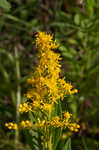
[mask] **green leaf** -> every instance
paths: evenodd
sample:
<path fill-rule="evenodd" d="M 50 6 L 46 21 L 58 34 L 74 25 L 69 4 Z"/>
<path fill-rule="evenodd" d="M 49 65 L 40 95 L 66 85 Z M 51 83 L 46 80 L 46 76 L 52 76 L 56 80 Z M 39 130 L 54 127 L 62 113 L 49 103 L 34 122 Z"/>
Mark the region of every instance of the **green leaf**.
<path fill-rule="evenodd" d="M 71 138 L 68 138 L 68 139 L 65 145 L 62 150 L 71 150 Z"/>
<path fill-rule="evenodd" d="M 86 142 L 84 138 L 82 138 L 82 142 L 83 144 L 84 150 L 89 150 L 87 146 Z"/>
<path fill-rule="evenodd" d="M 74 17 L 74 23 L 77 25 L 81 24 L 80 23 L 80 15 L 78 14 L 77 13 Z"/>
<path fill-rule="evenodd" d="M 71 44 L 76 44 L 77 46 L 78 43 L 75 39 L 71 38 L 70 37 L 67 41 Z"/>
<path fill-rule="evenodd" d="M 82 39 L 84 37 L 84 33 L 80 31 L 78 31 L 77 34 L 78 38 Z"/>
<path fill-rule="evenodd" d="M 8 52 L 5 50 L 0 48 L 0 56 L 1 58 L 3 54 L 4 56 L 5 54 L 6 58 L 7 56 L 12 65 L 15 65 L 15 60 L 13 56 Z"/>
<path fill-rule="evenodd" d="M 31 139 L 32 137 L 31 141 L 32 139 L 31 143 L 32 141 L 32 146 L 33 150 L 40 150 L 40 146 L 38 138 L 39 138 L 38 132 L 37 132 L 33 130 L 29 130 L 29 134 L 32 136 Z"/>
<path fill-rule="evenodd" d="M 11 7 L 10 3 L 8 1 L 4 0 L 0 0 L 0 7 L 4 9 L 5 11 L 9 11 Z"/>
<path fill-rule="evenodd" d="M 6 82 L 9 82 L 9 75 L 6 70 L 1 64 L 0 66 L 0 70 L 4 77 Z"/>
<path fill-rule="evenodd" d="M 73 58 L 72 54 L 64 52 L 62 54 L 63 58 L 64 57 L 71 60 L 72 58 L 73 60 Z"/>
<path fill-rule="evenodd" d="M 87 13 L 90 18 L 93 17 L 95 4 L 95 0 L 85 0 L 85 4 L 86 10 Z"/>

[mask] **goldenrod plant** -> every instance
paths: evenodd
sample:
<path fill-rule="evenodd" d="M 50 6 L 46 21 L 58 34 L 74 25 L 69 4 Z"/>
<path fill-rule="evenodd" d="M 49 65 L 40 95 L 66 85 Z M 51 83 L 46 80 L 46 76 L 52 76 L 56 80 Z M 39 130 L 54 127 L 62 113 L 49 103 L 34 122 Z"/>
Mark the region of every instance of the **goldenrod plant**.
<path fill-rule="evenodd" d="M 61 59 L 60 54 L 56 53 L 55 50 L 59 47 L 53 39 L 53 36 L 44 32 L 38 32 L 35 36 L 35 43 L 36 47 L 39 52 L 38 63 L 35 69 L 35 71 L 31 77 L 27 79 L 27 84 L 29 84 L 30 88 L 25 95 L 26 99 L 27 99 L 24 103 L 19 105 L 19 107 L 18 111 L 22 113 L 27 113 L 31 114 L 35 118 L 34 121 L 29 120 L 29 117 L 25 120 L 23 120 L 19 123 L 18 124 L 10 122 L 5 124 L 5 126 L 9 129 L 13 129 L 17 130 L 22 128 L 30 130 L 34 130 L 40 133 L 41 137 L 41 143 L 42 147 L 46 150 L 52 150 L 54 149 L 55 141 L 52 139 L 54 138 L 53 131 L 55 129 L 59 129 L 73 132 L 78 132 L 80 125 L 74 122 L 73 123 L 72 114 L 66 110 L 63 113 L 61 105 L 62 101 L 64 101 L 64 98 L 68 96 L 78 92 L 78 90 L 73 88 L 71 84 L 66 81 L 65 77 L 60 76 L 62 72 L 61 69 Z M 57 108 L 59 108 L 59 112 L 56 111 Z"/>

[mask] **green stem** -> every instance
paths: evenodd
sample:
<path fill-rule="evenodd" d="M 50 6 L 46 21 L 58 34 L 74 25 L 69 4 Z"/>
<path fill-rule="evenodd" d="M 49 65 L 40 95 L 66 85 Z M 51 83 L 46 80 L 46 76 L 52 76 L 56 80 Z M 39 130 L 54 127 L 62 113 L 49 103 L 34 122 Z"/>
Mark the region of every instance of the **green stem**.
<path fill-rule="evenodd" d="M 52 134 L 50 133 L 49 145 L 49 150 L 52 150 Z"/>
<path fill-rule="evenodd" d="M 52 133 L 50 128 L 49 130 L 49 139 L 48 148 L 49 146 L 48 150 L 52 150 Z M 51 120 L 51 115 L 52 111 L 50 111 L 49 114 L 49 120 Z"/>
<path fill-rule="evenodd" d="M 18 124 L 19 120 L 19 115 L 18 106 L 20 105 L 21 101 L 21 87 L 19 83 L 17 86 L 16 99 L 16 121 Z M 20 72 L 20 68 L 19 57 L 17 48 L 15 46 L 15 51 L 16 65 L 16 75 L 17 81 L 20 81 L 21 77 Z M 16 130 L 15 137 L 15 143 L 17 143 L 19 138 L 19 132 L 20 131 Z"/>

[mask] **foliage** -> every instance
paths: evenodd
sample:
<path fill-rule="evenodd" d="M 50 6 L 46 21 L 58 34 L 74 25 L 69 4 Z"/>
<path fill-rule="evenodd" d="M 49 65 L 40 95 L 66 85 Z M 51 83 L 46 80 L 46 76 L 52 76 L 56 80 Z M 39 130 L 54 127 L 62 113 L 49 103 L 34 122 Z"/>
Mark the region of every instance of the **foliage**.
<path fill-rule="evenodd" d="M 93 149 L 97 150 L 99 146 L 99 136 L 98 121 L 99 123 L 98 114 L 99 110 L 98 109 L 99 104 L 98 99 L 99 95 L 98 91 L 99 81 L 99 66 L 98 59 L 99 37 L 98 33 L 99 21 L 99 2 L 94 0 L 89 0 L 77 1 L 72 2 L 69 0 L 52 1 L 47 0 L 43 2 L 39 0 L 16 0 L 14 1 L 10 0 L 6 1 L 0 0 L 0 30 L 1 34 L 0 39 L 0 120 L 1 124 L 0 129 L 0 149 L 11 149 L 13 146 L 13 141 L 14 133 L 10 132 L 6 129 L 4 127 L 5 122 L 15 120 L 16 118 L 16 111 L 17 95 L 19 87 L 21 88 L 21 102 L 25 101 L 24 100 L 24 94 L 27 89 L 26 80 L 29 76 L 32 71 L 31 66 L 37 64 L 38 59 L 37 61 L 36 57 L 37 53 L 35 48 L 32 43 L 31 32 L 35 30 L 46 30 L 47 32 L 52 31 L 59 46 L 60 52 L 63 58 L 63 68 L 65 72 L 66 78 L 74 84 L 78 88 L 79 92 L 76 97 L 66 98 L 67 104 L 63 103 L 63 108 L 71 110 L 75 119 L 80 120 L 81 127 L 79 135 L 69 133 L 67 134 L 64 133 L 61 137 L 61 139 L 57 139 L 61 133 L 61 131 L 55 132 L 55 139 L 58 143 L 58 149 L 62 149 L 64 147 L 67 137 L 71 136 L 71 148 L 79 150 L 88 149 L 93 150 Z M 33 149 L 35 143 L 36 149 L 36 138 L 38 135 L 34 134 L 34 136 L 29 133 L 25 132 L 20 132 L 20 146 L 16 149 Z M 19 68 L 21 77 L 19 80 L 17 75 L 15 49 L 17 49 L 18 53 Z M 24 136 L 24 142 L 22 139 Z"/>

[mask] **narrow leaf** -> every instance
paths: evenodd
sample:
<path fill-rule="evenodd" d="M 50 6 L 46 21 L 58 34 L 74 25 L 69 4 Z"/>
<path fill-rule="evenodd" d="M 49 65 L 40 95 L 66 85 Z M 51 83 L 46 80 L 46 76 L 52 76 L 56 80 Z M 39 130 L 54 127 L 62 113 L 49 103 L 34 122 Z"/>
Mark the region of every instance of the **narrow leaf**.
<path fill-rule="evenodd" d="M 71 138 L 68 138 L 68 139 L 65 145 L 62 150 L 71 150 Z"/>

